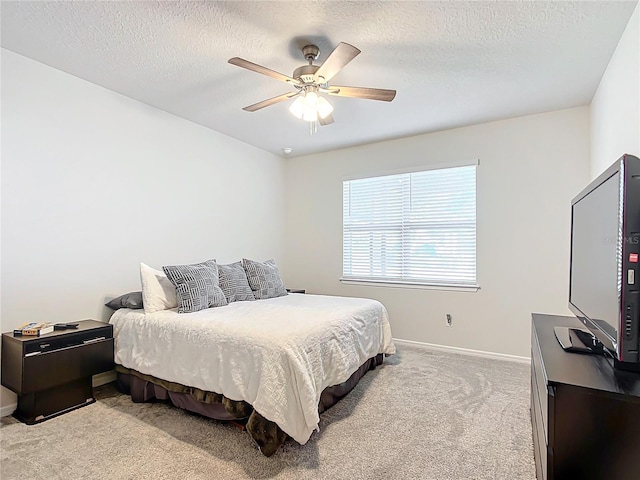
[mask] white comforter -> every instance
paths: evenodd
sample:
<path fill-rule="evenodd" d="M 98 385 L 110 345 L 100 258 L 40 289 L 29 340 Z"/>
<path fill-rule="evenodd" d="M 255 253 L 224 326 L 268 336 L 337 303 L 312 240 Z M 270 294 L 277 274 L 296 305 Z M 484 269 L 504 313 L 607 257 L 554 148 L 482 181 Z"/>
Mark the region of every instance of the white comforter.
<path fill-rule="evenodd" d="M 386 308 L 380 302 L 368 299 L 298 294 L 291 294 L 283 297 L 249 302 L 235 302 L 225 306 L 188 314 L 177 314 L 176 310 L 167 310 L 145 315 L 141 310 L 119 309 L 109 321 L 114 327 L 116 363 L 158 378 L 222 394 L 233 400 L 243 400 L 251 404 L 259 414 L 279 425 L 281 429 L 301 444 L 306 443 L 319 422 L 318 405 L 322 389 L 344 382 L 368 359 L 379 353 L 395 354 Z"/>

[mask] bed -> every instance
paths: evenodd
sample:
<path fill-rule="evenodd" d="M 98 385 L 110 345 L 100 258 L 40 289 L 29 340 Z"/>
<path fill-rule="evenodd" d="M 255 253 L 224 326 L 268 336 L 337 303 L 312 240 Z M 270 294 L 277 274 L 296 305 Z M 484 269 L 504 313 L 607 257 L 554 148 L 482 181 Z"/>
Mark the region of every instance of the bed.
<path fill-rule="evenodd" d="M 292 294 L 274 298 L 245 302 L 235 302 L 219 308 L 211 308 L 188 314 L 178 314 L 175 308 L 146 314 L 141 310 L 119 309 L 109 321 L 114 326 L 115 352 L 119 384 L 137 402 L 155 398 L 171 400 L 176 405 L 211 417 L 225 420 L 247 418 L 246 427 L 264 454 L 270 456 L 288 436 L 303 445 L 318 427 L 319 413 L 350 391 L 364 374 L 381 363 L 383 356 L 395 353 L 386 308 L 379 302 L 369 299 L 302 294 Z"/>

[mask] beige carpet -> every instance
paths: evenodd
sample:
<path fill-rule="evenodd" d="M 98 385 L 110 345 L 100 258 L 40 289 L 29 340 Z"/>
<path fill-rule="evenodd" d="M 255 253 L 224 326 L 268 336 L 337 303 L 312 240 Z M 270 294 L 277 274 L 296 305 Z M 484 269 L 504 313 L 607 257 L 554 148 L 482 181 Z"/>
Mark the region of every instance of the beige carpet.
<path fill-rule="evenodd" d="M 135 404 L 110 385 L 97 389 L 97 403 L 33 426 L 27 426 L 10 417 L 3 417 L 1 425 L 1 480 L 33 479 L 302 479 L 476 479 L 534 480 L 535 476 L 529 415 L 529 369 L 527 365 L 433 351 L 415 347 L 400 346 L 398 355 L 388 358 L 384 365 L 366 375 L 353 392 L 321 416 L 320 430 L 303 447 L 290 440 L 271 458 L 264 458 L 253 444 L 249 435 L 230 425 L 187 413 L 163 403 Z"/>

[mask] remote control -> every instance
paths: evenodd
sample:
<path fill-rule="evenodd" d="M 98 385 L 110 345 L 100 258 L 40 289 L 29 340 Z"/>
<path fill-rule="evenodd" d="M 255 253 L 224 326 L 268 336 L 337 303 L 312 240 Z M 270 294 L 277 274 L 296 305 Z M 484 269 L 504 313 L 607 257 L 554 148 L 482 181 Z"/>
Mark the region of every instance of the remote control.
<path fill-rule="evenodd" d="M 78 328 L 78 323 L 61 323 L 59 324 L 55 324 L 54 326 L 54 330 L 76 329 Z"/>

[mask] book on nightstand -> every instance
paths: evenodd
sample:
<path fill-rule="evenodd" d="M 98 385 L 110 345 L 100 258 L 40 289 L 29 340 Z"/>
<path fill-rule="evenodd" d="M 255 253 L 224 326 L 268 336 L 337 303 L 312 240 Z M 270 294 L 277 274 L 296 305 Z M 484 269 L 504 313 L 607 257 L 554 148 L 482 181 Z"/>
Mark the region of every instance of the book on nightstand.
<path fill-rule="evenodd" d="M 42 322 L 28 322 L 13 330 L 13 335 L 24 336 L 38 336 L 46 334 L 54 331 L 54 325 Z"/>

